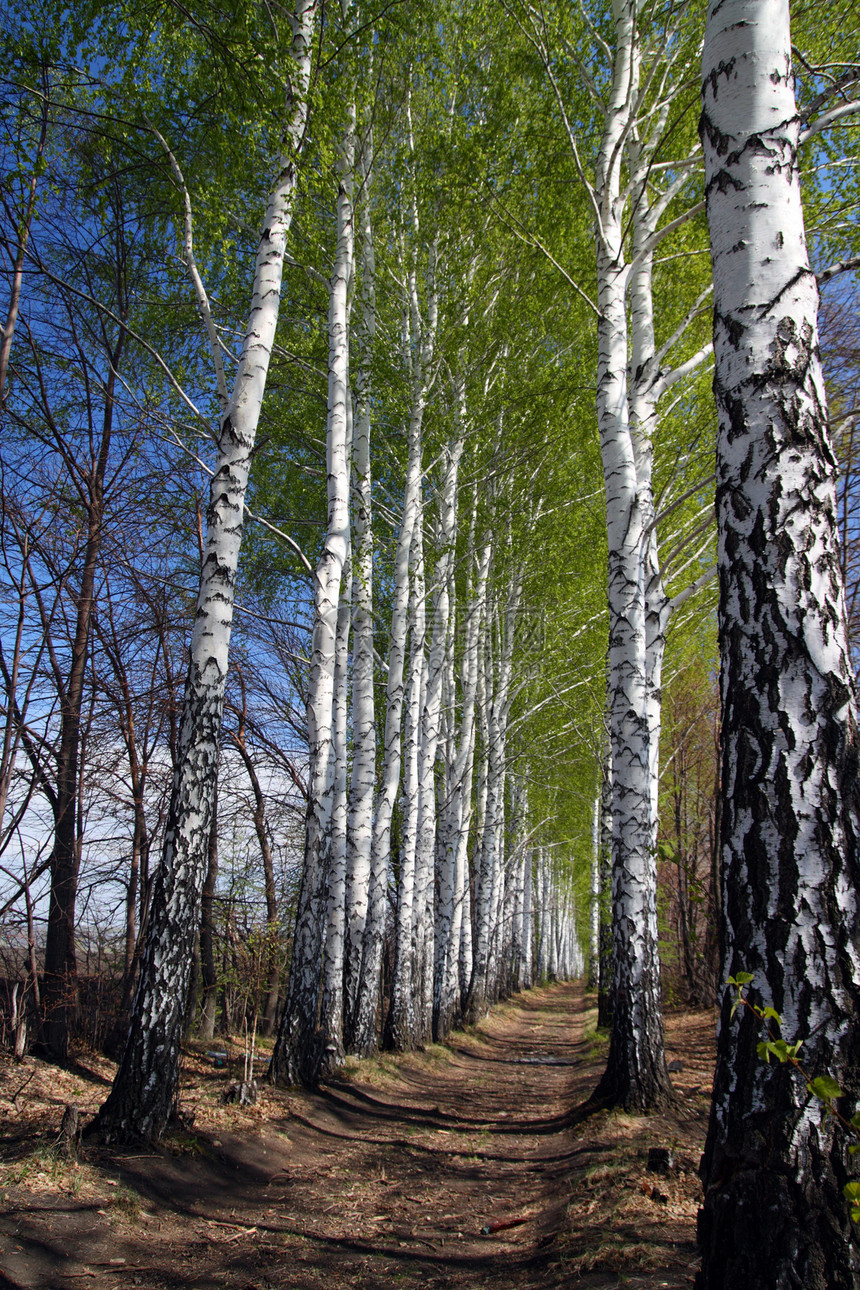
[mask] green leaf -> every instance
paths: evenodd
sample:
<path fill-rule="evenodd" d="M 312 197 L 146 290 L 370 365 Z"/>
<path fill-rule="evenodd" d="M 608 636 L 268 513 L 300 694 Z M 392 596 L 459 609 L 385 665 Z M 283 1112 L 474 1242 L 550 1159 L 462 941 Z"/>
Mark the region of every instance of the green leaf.
<path fill-rule="evenodd" d="M 814 1094 L 823 1101 L 828 1101 L 843 1096 L 843 1091 L 838 1083 L 829 1076 L 818 1076 L 810 1082 L 809 1087 Z"/>
<path fill-rule="evenodd" d="M 760 1050 L 763 1046 L 766 1049 L 767 1053 L 775 1057 L 780 1063 L 784 1064 L 789 1061 L 796 1055 L 796 1045 L 790 1047 L 784 1040 L 779 1039 L 774 1041 L 768 1041 L 757 1046 L 757 1050 L 761 1056 Z M 769 1060 L 766 1056 L 765 1060 Z"/>
<path fill-rule="evenodd" d="M 770 1061 L 770 1043 L 763 1041 L 757 1044 L 757 1049 L 756 1049 L 758 1057 L 764 1060 L 768 1065 Z"/>
<path fill-rule="evenodd" d="M 781 1026 L 782 1022 L 781 1016 L 773 1007 L 765 1007 L 761 1012 L 761 1016 L 765 1019 L 771 1019 Z"/>
<path fill-rule="evenodd" d="M 728 978 L 728 984 L 735 986 L 742 986 L 753 981 L 753 974 L 741 971 L 735 975 Z"/>

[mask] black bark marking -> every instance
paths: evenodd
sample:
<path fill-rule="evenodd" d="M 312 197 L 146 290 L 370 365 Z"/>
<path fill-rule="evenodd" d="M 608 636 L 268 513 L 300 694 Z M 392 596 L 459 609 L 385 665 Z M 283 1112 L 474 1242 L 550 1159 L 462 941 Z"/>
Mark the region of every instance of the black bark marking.
<path fill-rule="evenodd" d="M 724 77 L 727 80 L 734 75 L 737 60 L 734 57 L 728 60 L 722 61 L 714 68 L 711 71 L 705 79 L 704 85 L 710 85 L 712 95 L 715 100 L 718 96 L 718 84 L 720 79 Z M 717 5 L 717 9 L 721 6 Z M 714 14 L 717 10 L 713 10 Z"/>

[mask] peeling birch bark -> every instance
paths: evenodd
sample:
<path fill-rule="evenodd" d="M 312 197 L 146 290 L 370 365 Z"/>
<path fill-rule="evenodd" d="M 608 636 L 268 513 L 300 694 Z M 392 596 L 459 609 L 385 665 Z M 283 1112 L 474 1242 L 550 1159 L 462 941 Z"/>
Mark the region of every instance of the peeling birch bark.
<path fill-rule="evenodd" d="M 836 464 L 830 444 L 817 334 L 818 293 L 805 242 L 797 157 L 800 123 L 795 102 L 787 0 L 723 0 L 710 4 L 703 63 L 703 138 L 714 279 L 715 392 L 718 410 L 717 489 L 719 531 L 722 740 L 721 835 L 724 973 L 751 972 L 750 996 L 782 1014 L 785 1039 L 802 1040 L 805 1069 L 834 1078 L 847 1093 L 842 1105 L 852 1111 L 860 1094 L 860 939 L 856 707 L 846 640 L 836 521 Z M 766 1064 L 755 1054 L 761 1028 L 750 1012 L 730 1017 L 727 991 L 721 1014 L 713 1104 L 703 1167 L 705 1198 L 699 1228 L 704 1262 L 698 1283 L 704 1290 L 802 1288 L 809 1290 L 858 1290 L 860 1260 L 842 1189 L 852 1167 L 845 1135 L 790 1067 Z"/>
<path fill-rule="evenodd" d="M 469 898 L 468 849 L 472 804 L 472 784 L 475 744 L 475 720 L 479 675 L 479 647 L 492 549 L 488 541 L 481 550 L 464 626 L 464 649 L 462 667 L 462 710 L 454 763 L 448 774 L 449 791 L 443 823 L 445 848 L 440 867 L 440 886 L 434 995 L 434 1035 L 438 1039 L 448 1034 L 460 1012 L 462 996 L 469 987 L 472 975 L 471 906 Z M 475 527 L 473 518 L 469 544 L 474 554 Z"/>
<path fill-rule="evenodd" d="M 418 835 L 415 970 L 417 1006 L 416 1025 L 416 1043 L 423 1046 L 432 1040 L 435 991 L 435 961 L 438 951 L 436 893 L 437 822 L 435 768 L 441 732 L 441 706 L 450 629 L 451 584 L 453 576 L 456 538 L 456 514 L 459 466 L 464 446 L 464 431 L 461 417 L 458 422 L 454 440 L 444 451 L 444 471 L 437 530 L 432 633 L 427 663 L 427 680 L 422 721 L 419 769 L 419 831 Z"/>
<path fill-rule="evenodd" d="M 416 1017 L 415 980 L 415 941 L 417 916 L 416 873 L 419 820 L 419 748 L 424 670 L 425 613 L 422 545 L 423 523 L 419 500 L 419 510 L 413 531 L 411 593 L 410 657 L 403 744 L 403 787 L 401 813 L 401 838 L 395 924 L 395 939 L 390 1002 L 386 1022 L 386 1047 L 403 1053 L 415 1047 Z"/>

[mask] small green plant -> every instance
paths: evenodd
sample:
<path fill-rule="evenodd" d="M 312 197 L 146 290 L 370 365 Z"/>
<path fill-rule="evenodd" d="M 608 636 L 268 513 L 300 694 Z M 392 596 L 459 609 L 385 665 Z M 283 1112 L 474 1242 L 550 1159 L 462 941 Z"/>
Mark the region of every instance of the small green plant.
<path fill-rule="evenodd" d="M 742 971 L 729 977 L 727 984 L 736 991 L 730 1014 L 732 1018 L 740 1008 L 746 1008 L 756 1016 L 761 1023 L 767 1038 L 757 1043 L 757 1055 L 769 1064 L 772 1059 L 782 1064 L 791 1064 L 804 1081 L 808 1092 L 824 1106 L 826 1115 L 832 1116 L 849 1135 L 860 1140 L 860 1111 L 848 1118 L 838 1109 L 837 1100 L 845 1096 L 844 1091 L 836 1080 L 828 1075 L 812 1076 L 798 1057 L 804 1041 L 789 1043 L 774 1033 L 771 1023 L 782 1029 L 782 1017 L 772 1006 L 762 1007 L 750 1001 L 745 989 L 753 980 L 753 974 Z M 860 1181 L 847 1183 L 843 1191 L 848 1202 L 852 1221 L 860 1224 Z M 851 1155 L 860 1153 L 860 1142 L 849 1145 Z"/>

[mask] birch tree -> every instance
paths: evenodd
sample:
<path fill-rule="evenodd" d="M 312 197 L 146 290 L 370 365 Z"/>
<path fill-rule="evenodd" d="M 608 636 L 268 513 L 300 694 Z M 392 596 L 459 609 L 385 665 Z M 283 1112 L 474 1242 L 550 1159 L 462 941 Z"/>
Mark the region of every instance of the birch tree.
<path fill-rule="evenodd" d="M 605 489 L 608 559 L 610 739 L 612 756 L 613 980 L 614 1016 L 609 1058 L 600 1094 L 622 1105 L 648 1106 L 671 1095 L 663 1051 L 656 911 L 656 847 L 660 685 L 666 626 L 674 604 L 665 592 L 657 545 L 658 515 L 653 496 L 653 444 L 660 398 L 701 364 L 707 348 L 679 363 L 669 356 L 702 310 L 703 295 L 661 345 L 656 343 L 652 291 L 653 260 L 658 245 L 696 211 L 689 201 L 690 158 L 656 161 L 666 139 L 668 120 L 684 92 L 683 71 L 690 44 L 682 18 L 623 0 L 614 0 L 605 16 L 612 37 L 583 5 L 581 38 L 589 42 L 600 68 L 585 63 L 565 23 L 538 22 L 530 11 L 521 10 L 520 27 L 540 57 L 565 130 L 573 164 L 587 194 L 595 227 L 597 298 L 594 302 L 556 259 L 552 259 L 575 291 L 596 312 L 598 345 L 597 410 Z M 584 163 L 583 126 L 560 78 L 565 68 L 559 50 L 576 70 L 600 118 L 600 143 L 593 176 Z M 674 220 L 663 220 L 683 196 L 686 207 Z"/>
<path fill-rule="evenodd" d="M 130 1034 L 112 1089 L 97 1118 L 96 1131 L 108 1141 L 158 1140 L 171 1114 L 178 1071 L 179 1047 L 193 941 L 204 874 L 217 762 L 245 494 L 278 317 L 282 269 L 296 183 L 296 165 L 307 123 L 315 0 L 298 0 L 289 15 L 292 41 L 283 149 L 278 177 L 271 191 L 256 260 L 251 308 L 232 392 L 228 392 L 216 342 L 212 350 L 222 408 L 216 465 L 212 478 L 205 547 L 180 729 L 178 755 L 161 863 L 153 893 L 146 945 L 132 1011 Z M 204 317 L 209 305 L 187 240 L 186 261 Z"/>
<path fill-rule="evenodd" d="M 613 1013 L 609 1058 L 600 1092 L 622 1105 L 643 1107 L 660 1102 L 670 1090 L 663 1048 L 656 918 L 656 883 L 652 857 L 650 755 L 646 681 L 646 621 L 640 560 L 648 517 L 638 493 L 635 454 L 629 426 L 627 371 L 626 265 L 623 248 L 622 156 L 630 129 L 639 85 L 639 53 L 636 38 L 634 5 L 627 0 L 614 0 L 615 53 L 610 94 L 596 172 L 598 309 L 598 414 L 604 470 L 609 551 L 608 592 L 610 615 L 609 664 L 611 702 L 610 723 L 613 765 L 613 908 L 614 954 Z"/>
<path fill-rule="evenodd" d="M 859 983 L 857 733 L 852 671 L 848 657 L 836 531 L 835 474 L 817 340 L 818 292 L 808 259 L 798 174 L 799 116 L 795 102 L 788 0 L 765 5 L 742 0 L 710 4 L 703 62 L 702 130 L 715 292 L 714 337 L 719 434 L 717 455 L 723 731 L 721 831 L 724 957 L 723 974 L 751 973 L 750 994 L 757 1004 L 778 1011 L 785 1040 L 803 1043 L 802 1060 L 810 1075 L 827 1075 L 844 1090 L 846 1108 L 854 1109 L 860 1090 L 857 1067 Z M 723 1003 L 712 1111 L 703 1168 L 705 1200 L 700 1222 L 703 1287 L 857 1287 L 858 1260 L 842 1188 L 852 1171 L 843 1130 L 789 1066 L 767 1064 L 756 1054 L 763 1035 L 751 1011 L 732 1018 L 728 997 Z"/>
<path fill-rule="evenodd" d="M 344 1037 L 347 1050 L 353 1045 L 364 933 L 367 917 L 371 863 L 372 825 L 376 762 L 376 732 L 374 682 L 372 480 L 371 447 L 371 418 L 373 347 L 376 330 L 376 267 L 371 210 L 373 163 L 373 132 L 368 118 L 359 144 L 358 171 L 360 178 L 357 237 L 358 297 L 353 331 L 357 356 L 354 390 L 354 443 L 351 486 L 353 667 L 352 672 L 352 722 L 353 756 L 348 806 L 347 843 L 346 935 L 344 970 Z"/>
<path fill-rule="evenodd" d="M 337 246 L 330 288 L 328 398 L 326 465 L 328 515 L 326 538 L 315 576 L 313 641 L 308 695 L 309 789 L 305 851 L 287 996 L 272 1061 L 271 1078 L 289 1083 L 314 1082 L 325 1065 L 336 1066 L 341 1055 L 342 1021 L 343 912 L 345 907 L 346 855 L 346 665 L 349 600 L 343 593 L 350 549 L 349 490 L 352 420 L 349 378 L 349 310 L 354 261 L 353 190 L 355 151 L 355 108 L 351 103 L 338 165 Z M 326 981 L 328 1015 L 325 1026 L 318 1029 L 320 977 L 325 954 L 329 959 Z"/>

